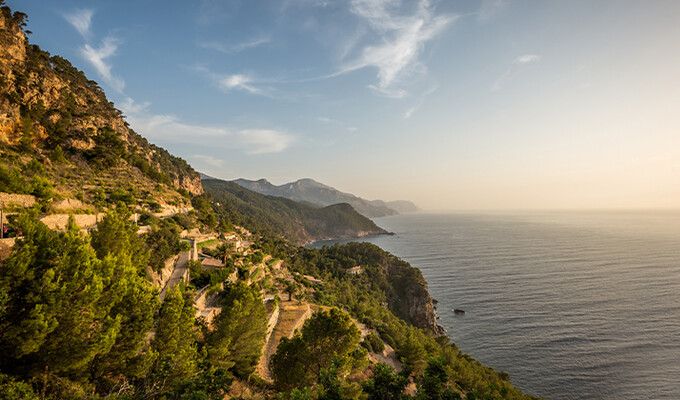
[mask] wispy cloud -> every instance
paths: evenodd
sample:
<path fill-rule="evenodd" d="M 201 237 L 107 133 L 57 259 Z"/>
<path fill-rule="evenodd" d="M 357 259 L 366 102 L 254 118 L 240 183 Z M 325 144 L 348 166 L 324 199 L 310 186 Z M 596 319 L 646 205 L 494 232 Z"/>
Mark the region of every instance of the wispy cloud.
<path fill-rule="evenodd" d="M 251 94 L 272 97 L 274 89 L 268 86 L 258 85 L 258 84 L 264 82 L 256 79 L 255 79 L 248 75 L 242 74 L 219 74 L 214 72 L 203 66 L 196 66 L 192 69 L 204 75 L 214 82 L 221 91 L 228 92 L 235 90 L 240 91 L 244 91 Z"/>
<path fill-rule="evenodd" d="M 222 127 L 198 125 L 186 123 L 174 116 L 153 114 L 148 111 L 148 103 L 138 104 L 129 98 L 119 105 L 127 116 L 127 120 L 134 129 L 147 138 L 161 139 L 165 142 L 210 146 L 237 150 L 250 155 L 282 152 L 292 145 L 295 137 L 283 131 L 272 129 L 230 129 Z"/>
<path fill-rule="evenodd" d="M 238 90 L 243 90 L 250 93 L 255 94 L 263 94 L 263 90 L 252 85 L 253 79 L 247 76 L 239 74 L 232 74 L 234 75 L 218 76 L 216 79 L 220 87 L 223 91 Z"/>
<path fill-rule="evenodd" d="M 516 58 L 512 61 L 512 65 L 509 66 L 505 72 L 498 77 L 492 86 L 491 91 L 497 91 L 501 89 L 505 80 L 512 74 L 513 70 L 513 66 L 521 66 L 541 61 L 541 56 L 536 54 L 526 54 L 520 56 Z"/>
<path fill-rule="evenodd" d="M 110 36 L 103 39 L 98 47 L 94 47 L 89 44 L 85 44 L 81 49 L 81 54 L 90 64 L 94 66 L 98 74 L 103 78 L 106 83 L 119 93 L 122 93 L 125 83 L 123 79 L 111 73 L 112 65 L 106 60 L 115 55 L 119 45 L 119 40 Z"/>
<path fill-rule="evenodd" d="M 224 164 L 224 160 L 219 159 L 206 155 L 195 154 L 191 156 L 192 158 L 201 160 L 205 163 L 211 166 L 218 168 L 223 168 Z"/>
<path fill-rule="evenodd" d="M 79 33 L 82 36 L 87 40 L 91 35 L 90 29 L 91 25 L 91 20 L 94 13 L 94 9 L 78 9 L 71 13 L 67 13 L 63 14 L 63 16 L 67 22 L 71 24 Z"/>
<path fill-rule="evenodd" d="M 121 77 L 115 76 L 112 72 L 112 65 L 108 59 L 115 55 L 120 43 L 118 39 L 112 36 L 107 36 L 96 46 L 91 44 L 91 39 L 93 35 L 91 29 L 92 18 L 95 11 L 92 9 L 78 9 L 70 13 L 63 14 L 64 19 L 75 28 L 83 38 L 85 42 L 84 46 L 80 48 L 80 53 L 83 58 L 94 67 L 98 74 L 103 80 L 107 84 L 117 92 L 122 93 L 125 86 L 125 82 Z"/>
<path fill-rule="evenodd" d="M 433 93 L 438 89 L 437 85 L 431 87 L 426 91 L 420 95 L 420 98 L 415 105 L 409 108 L 404 112 L 403 116 L 404 120 L 409 118 L 419 109 L 420 109 L 424 102 L 426 97 Z"/>
<path fill-rule="evenodd" d="M 532 54 L 527 54 L 520 56 L 513 60 L 513 64 L 526 64 L 540 61 L 541 60 L 541 56 L 540 55 Z"/>
<path fill-rule="evenodd" d="M 506 8 L 508 4 L 508 0 L 483 0 L 479 10 L 477 16 L 478 21 L 482 22 L 486 22 L 492 20 Z"/>
<path fill-rule="evenodd" d="M 344 73 L 368 67 L 374 67 L 378 69 L 378 82 L 370 87 L 378 92 L 389 97 L 398 98 L 405 97 L 408 93 L 399 85 L 416 72 L 426 70 L 419 59 L 426 43 L 444 31 L 447 26 L 458 18 L 454 15 L 437 15 L 429 0 L 420 0 L 417 5 L 412 15 L 404 15 L 400 14 L 401 0 L 352 0 L 350 7 L 350 11 L 366 22 L 378 37 L 377 43 L 364 47 L 357 58 L 345 64 L 339 73 Z"/>
<path fill-rule="evenodd" d="M 234 54 L 245 50 L 263 45 L 268 43 L 272 40 L 268 37 L 264 37 L 249 41 L 232 45 L 226 45 L 215 41 L 200 43 L 199 47 L 215 50 L 223 53 L 230 54 Z"/>
<path fill-rule="evenodd" d="M 316 118 L 318 121 L 329 124 L 340 124 L 340 122 L 334 119 L 329 118 L 320 116 Z"/>

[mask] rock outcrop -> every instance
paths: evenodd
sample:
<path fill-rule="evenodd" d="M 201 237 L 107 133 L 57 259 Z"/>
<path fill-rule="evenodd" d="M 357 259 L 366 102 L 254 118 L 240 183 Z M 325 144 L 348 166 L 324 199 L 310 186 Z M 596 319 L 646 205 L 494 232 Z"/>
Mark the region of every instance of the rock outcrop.
<path fill-rule="evenodd" d="M 99 170 L 115 167 L 138 171 L 139 175 L 150 181 L 174 186 L 193 194 L 201 194 L 203 190 L 199 174 L 183 160 L 152 144 L 132 130 L 124 119 L 121 111 L 113 106 L 97 83 L 89 79 L 66 59 L 52 55 L 29 43 L 22 29 L 24 15 L 20 13 L 12 14 L 8 7 L 1 7 L 0 12 L 0 144 L 19 146 L 22 152 L 32 151 L 39 154 L 51 151 L 58 146 L 75 162 Z"/>

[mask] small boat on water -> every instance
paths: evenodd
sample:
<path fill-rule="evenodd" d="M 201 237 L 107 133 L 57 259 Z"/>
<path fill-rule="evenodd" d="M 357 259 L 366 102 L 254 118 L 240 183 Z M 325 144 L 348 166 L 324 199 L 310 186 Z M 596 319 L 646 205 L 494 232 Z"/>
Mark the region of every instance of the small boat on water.
<path fill-rule="evenodd" d="M 457 314 L 465 314 L 465 311 L 461 309 L 454 309 L 454 313 Z"/>

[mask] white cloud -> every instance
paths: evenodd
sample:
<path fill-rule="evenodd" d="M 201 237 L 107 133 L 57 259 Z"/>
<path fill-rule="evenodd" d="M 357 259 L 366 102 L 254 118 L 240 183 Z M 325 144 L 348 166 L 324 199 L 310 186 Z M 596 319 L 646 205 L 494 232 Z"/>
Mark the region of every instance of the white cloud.
<path fill-rule="evenodd" d="M 125 83 L 123 79 L 113 75 L 111 71 L 112 67 L 107 61 L 107 59 L 114 55 L 118 48 L 119 42 L 116 38 L 109 36 L 102 40 L 101 44 L 97 47 L 94 47 L 89 44 L 85 44 L 83 48 L 81 48 L 81 55 L 93 66 L 94 66 L 98 73 L 106 83 L 119 93 L 122 93 Z"/>
<path fill-rule="evenodd" d="M 454 15 L 437 15 L 428 0 L 420 0 L 417 5 L 415 11 L 412 15 L 400 15 L 401 1 L 397 0 L 352 0 L 350 11 L 365 21 L 378 36 L 377 43 L 363 48 L 358 58 L 346 64 L 339 73 L 344 73 L 368 67 L 374 67 L 378 69 L 378 83 L 370 86 L 375 90 L 389 97 L 399 98 L 404 97 L 409 93 L 398 86 L 417 71 L 426 71 L 419 58 L 427 42 L 443 32 L 447 26 L 458 17 Z"/>
<path fill-rule="evenodd" d="M 541 56 L 540 55 L 532 54 L 527 54 L 520 56 L 513 60 L 513 64 L 526 64 L 540 61 L 541 60 Z"/>
<path fill-rule="evenodd" d="M 119 105 L 126 115 L 131 127 L 140 134 L 150 139 L 159 139 L 165 142 L 189 144 L 239 150 L 246 154 L 261 154 L 281 152 L 287 149 L 294 141 L 294 137 L 288 133 L 272 129 L 246 129 L 234 130 L 222 127 L 200 125 L 184 123 L 174 116 L 153 114 L 148 112 L 148 103 L 144 103 L 140 106 L 129 98 Z"/>
<path fill-rule="evenodd" d="M 247 129 L 236 132 L 235 136 L 237 140 L 246 151 L 247 154 L 259 154 L 280 152 L 286 149 L 292 142 L 292 137 L 280 132 L 274 130 L 252 129 Z"/>
<path fill-rule="evenodd" d="M 218 159 L 215 158 L 207 155 L 203 155 L 195 154 L 190 157 L 197 159 L 198 159 L 211 166 L 218 168 L 223 168 L 224 162 L 224 160 Z"/>
<path fill-rule="evenodd" d="M 63 14 L 63 16 L 69 24 L 70 23 L 85 39 L 89 39 L 91 35 L 90 29 L 91 25 L 91 20 L 95 10 L 89 9 L 79 9 L 70 14 Z"/>
<path fill-rule="evenodd" d="M 404 118 L 406 119 L 410 118 L 415 111 L 419 108 L 419 106 L 415 106 L 410 108 L 404 113 Z"/>
<path fill-rule="evenodd" d="M 252 48 L 257 47 L 268 43 L 272 40 L 266 36 L 262 38 L 256 39 L 249 41 L 233 45 L 227 45 L 217 42 L 211 42 L 199 43 L 200 47 L 214 50 L 228 54 L 232 54 L 236 53 Z"/>
<path fill-rule="evenodd" d="M 219 85 L 221 89 L 225 91 L 236 90 L 243 90 L 253 94 L 263 94 L 263 90 L 258 88 L 251 85 L 253 83 L 253 79 L 244 75 L 238 74 L 233 74 L 235 75 L 217 76 L 217 80 Z"/>
<path fill-rule="evenodd" d="M 508 4 L 508 0 L 483 0 L 480 8 L 477 14 L 478 21 L 482 22 L 486 22 L 492 20 L 506 8 Z"/>
<path fill-rule="evenodd" d="M 150 106 L 150 102 L 136 103 L 131 97 L 126 97 L 123 102 L 118 105 L 122 111 L 126 113 L 133 114 L 137 114 L 142 113 L 147 111 Z"/>
<path fill-rule="evenodd" d="M 502 89 L 503 83 L 513 72 L 513 65 L 521 66 L 532 63 L 538 62 L 541 60 L 541 56 L 536 54 L 526 54 L 520 56 L 516 58 L 512 61 L 512 65 L 508 67 L 506 71 L 497 78 L 493 85 L 491 89 L 493 91 L 497 91 Z"/>
<path fill-rule="evenodd" d="M 324 117 L 318 116 L 320 117 L 317 117 L 317 120 L 324 123 L 333 124 L 339 124 L 339 121 L 330 118 Z"/>
<path fill-rule="evenodd" d="M 244 74 L 221 74 L 215 73 L 203 66 L 196 66 L 192 69 L 206 76 L 214 82 L 221 91 L 228 92 L 234 90 L 241 90 L 253 94 L 271 97 L 273 90 L 271 87 L 261 87 L 255 86 L 258 81 Z"/>

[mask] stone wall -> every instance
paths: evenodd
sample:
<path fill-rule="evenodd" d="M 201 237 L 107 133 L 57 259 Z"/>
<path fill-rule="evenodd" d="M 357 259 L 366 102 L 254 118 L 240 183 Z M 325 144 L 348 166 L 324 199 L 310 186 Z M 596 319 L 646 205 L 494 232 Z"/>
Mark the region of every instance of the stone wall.
<path fill-rule="evenodd" d="M 103 218 L 105 214 L 101 213 L 97 214 L 57 214 L 47 215 L 39 220 L 53 230 L 64 230 L 68 223 L 70 217 L 73 216 L 76 225 L 82 228 L 88 228 L 96 226 L 97 222 Z"/>
<path fill-rule="evenodd" d="M 2 260 L 6 259 L 9 255 L 13 246 L 14 246 L 15 242 L 15 238 L 8 238 L 4 239 L 0 239 L 0 260 Z"/>
<path fill-rule="evenodd" d="M 34 196 L 30 195 L 13 194 L 5 193 L 0 192 L 0 208 L 5 208 L 13 206 L 28 207 L 33 206 L 36 202 Z"/>

